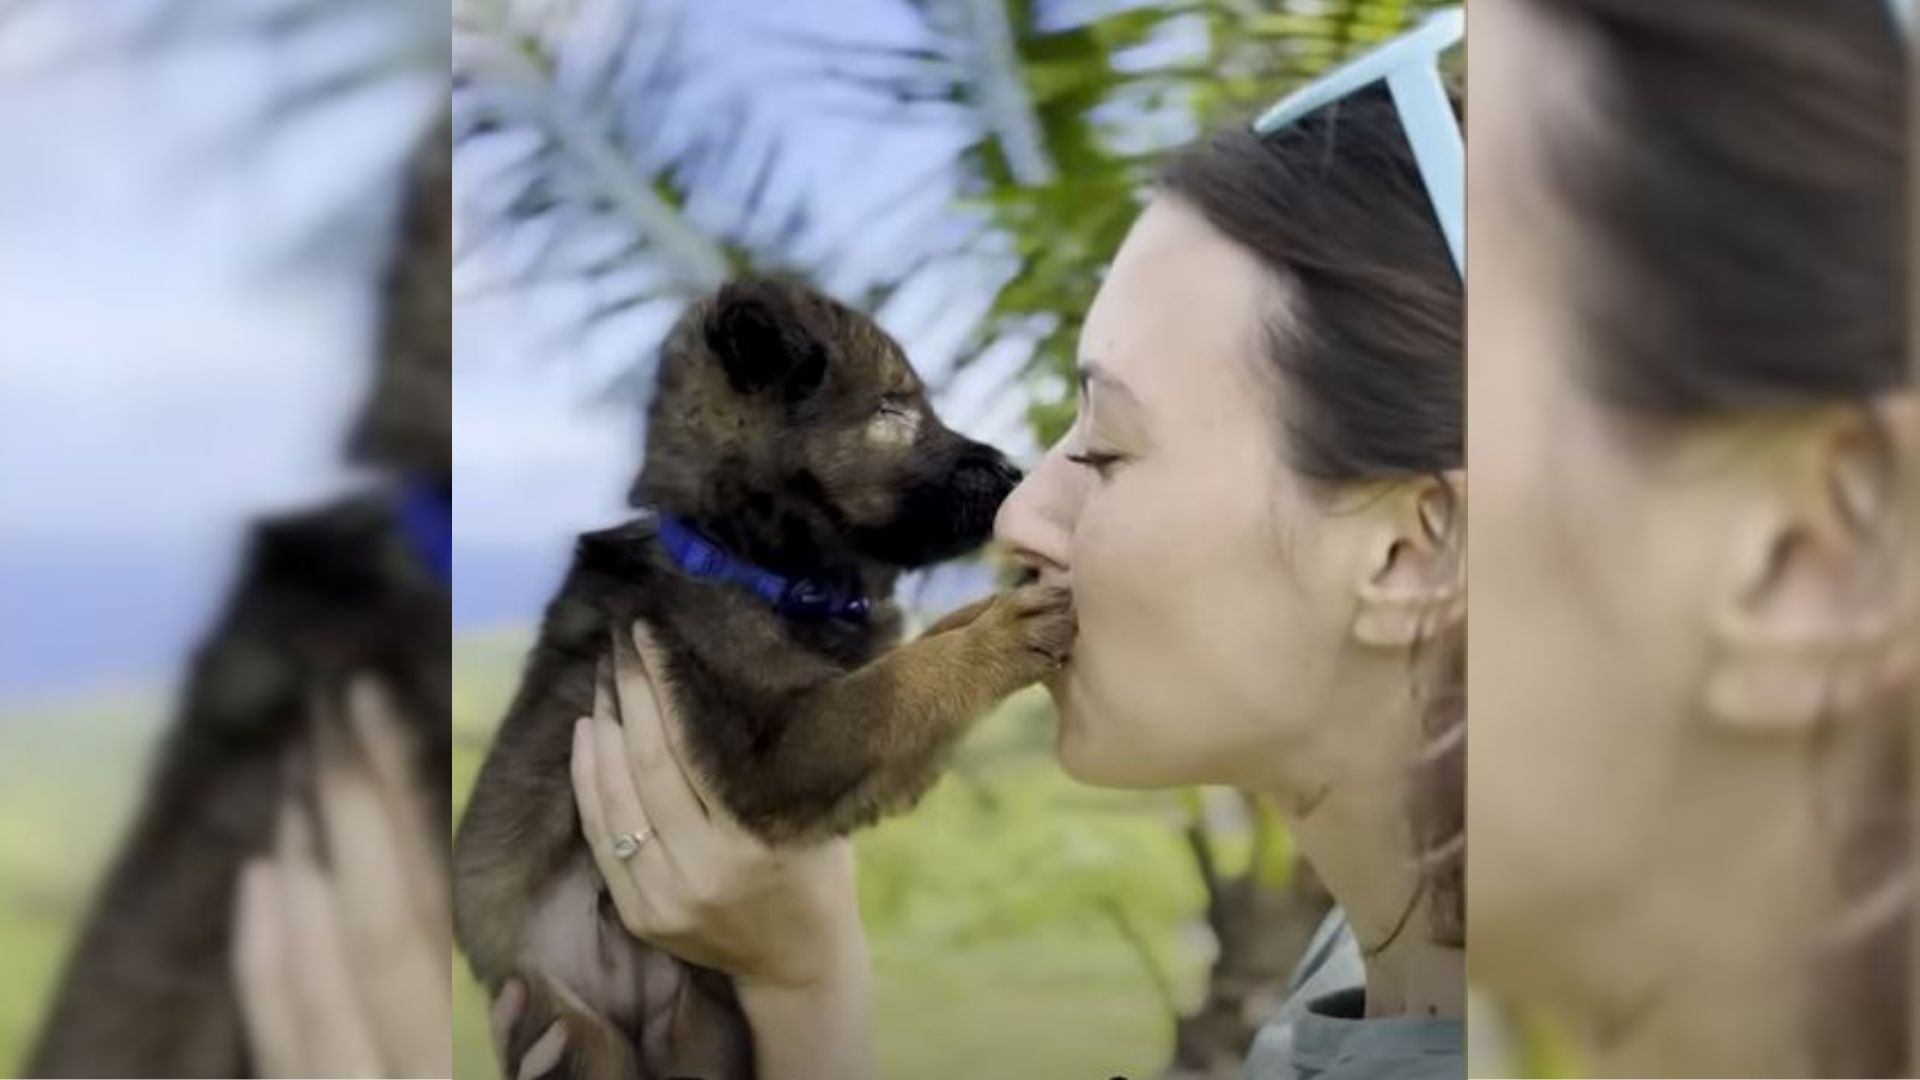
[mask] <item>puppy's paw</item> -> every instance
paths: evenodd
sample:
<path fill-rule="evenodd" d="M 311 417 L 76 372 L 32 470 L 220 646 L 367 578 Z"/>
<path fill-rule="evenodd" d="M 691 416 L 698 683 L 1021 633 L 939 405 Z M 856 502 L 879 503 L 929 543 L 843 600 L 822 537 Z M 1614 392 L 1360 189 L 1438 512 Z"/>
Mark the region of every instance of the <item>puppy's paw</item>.
<path fill-rule="evenodd" d="M 995 668 L 1006 672 L 1014 684 L 1022 686 L 1043 678 L 1058 670 L 1069 657 L 1078 631 L 1069 589 L 1048 585 L 1027 585 L 998 595 L 968 628 L 987 651 Z"/>

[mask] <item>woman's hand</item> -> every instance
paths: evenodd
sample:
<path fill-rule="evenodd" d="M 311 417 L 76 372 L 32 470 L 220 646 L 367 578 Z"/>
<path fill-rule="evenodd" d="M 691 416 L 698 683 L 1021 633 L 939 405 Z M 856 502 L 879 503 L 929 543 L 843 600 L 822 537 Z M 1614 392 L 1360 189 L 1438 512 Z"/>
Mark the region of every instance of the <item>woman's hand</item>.
<path fill-rule="evenodd" d="M 526 1006 L 525 984 L 511 977 L 503 985 L 490 1013 L 490 1028 L 496 1055 L 507 1075 L 517 1080 L 536 1080 L 561 1064 L 567 1045 L 568 1035 L 563 1020 L 554 1020 L 530 1046 L 518 1063 L 509 1062 L 511 1035 Z"/>
<path fill-rule="evenodd" d="M 406 736 L 384 695 L 369 682 L 351 686 L 347 701 L 351 740 L 323 703 L 315 707 L 317 826 L 294 791 L 281 807 L 275 852 L 245 866 L 240 882 L 233 954 L 244 1026 L 257 1068 L 267 1077 L 450 1077 L 450 923 L 445 866 L 434 855 L 420 794 L 414 790 Z M 329 865 L 319 863 L 316 829 L 324 830 Z"/>
<path fill-rule="evenodd" d="M 854 887 L 850 846 L 843 840 L 805 849 L 771 849 L 731 820 L 684 767 L 679 723 L 658 683 L 664 664 L 644 629 L 636 625 L 632 639 L 617 634 L 611 676 L 600 679 L 592 717 L 576 722 L 572 762 L 573 785 L 586 838 L 626 929 L 679 958 L 732 975 L 751 1024 L 762 1075 L 859 1077 L 871 1074 L 866 1016 L 869 976 Z"/>

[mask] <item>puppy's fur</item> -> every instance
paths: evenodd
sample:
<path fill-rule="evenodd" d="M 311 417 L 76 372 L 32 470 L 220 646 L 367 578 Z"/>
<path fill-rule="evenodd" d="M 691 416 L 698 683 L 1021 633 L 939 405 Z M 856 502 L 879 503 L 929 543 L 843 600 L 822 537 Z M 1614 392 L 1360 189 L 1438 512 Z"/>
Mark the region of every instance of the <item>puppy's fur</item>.
<path fill-rule="evenodd" d="M 769 280 L 735 283 L 691 308 L 667 339 L 650 416 L 646 462 L 633 493 L 634 505 L 683 518 L 734 554 L 785 575 L 858 574 L 875 605 L 870 621 L 788 619 L 747 591 L 682 575 L 662 550 L 652 516 L 583 538 L 463 818 L 455 850 L 456 932 L 478 977 L 492 990 L 516 973 L 528 983 L 530 1006 L 510 1041 L 511 1062 L 559 1015 L 569 1023 L 568 1076 L 751 1078 L 753 1051 L 726 978 L 685 966 L 628 935 L 613 915 L 576 820 L 568 766 L 574 720 L 591 713 L 596 674 L 618 636 L 644 621 L 667 656 L 663 678 L 680 714 L 692 767 L 738 822 L 771 844 L 802 845 L 841 835 L 912 804 L 933 781 L 958 737 L 1001 698 L 1055 670 L 1072 642 L 1073 622 L 1064 590 L 1026 587 L 962 609 L 911 644 L 897 647 L 902 620 L 890 597 L 899 572 L 956 556 L 983 543 L 1018 474 L 997 451 L 954 434 L 937 420 L 900 348 L 868 318 L 798 286 Z"/>

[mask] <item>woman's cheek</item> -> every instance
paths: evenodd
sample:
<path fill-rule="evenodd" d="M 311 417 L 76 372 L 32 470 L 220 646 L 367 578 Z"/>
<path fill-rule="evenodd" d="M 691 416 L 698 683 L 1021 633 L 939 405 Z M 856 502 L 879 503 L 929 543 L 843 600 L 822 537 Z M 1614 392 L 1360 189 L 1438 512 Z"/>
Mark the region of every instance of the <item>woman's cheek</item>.
<path fill-rule="evenodd" d="M 1111 653 L 1125 647 L 1129 624 L 1135 620 L 1126 614 L 1137 609 L 1143 592 L 1149 595 L 1157 585 L 1137 559 L 1129 559 L 1127 530 L 1130 526 L 1125 504 L 1114 505 L 1097 486 L 1082 501 L 1072 540 L 1071 584 L 1079 628 L 1074 660 L 1112 660 Z M 1093 662 L 1087 668 L 1103 672 L 1111 668 L 1108 662 Z"/>
<path fill-rule="evenodd" d="M 1073 659 L 1054 695 L 1061 722 L 1059 752 L 1064 771 L 1083 782 L 1124 787 L 1149 786 L 1180 781 L 1180 777 L 1161 774 L 1181 756 L 1186 710 L 1173 692 L 1184 681 L 1174 669 L 1179 651 L 1168 648 L 1166 636 L 1184 621 L 1178 575 L 1170 573 L 1166 555 L 1179 538 L 1154 535 L 1166 522 L 1164 511 L 1137 498 L 1141 488 L 1117 477 L 1091 495 L 1084 505 L 1072 547 L 1072 585 L 1080 628 Z"/>

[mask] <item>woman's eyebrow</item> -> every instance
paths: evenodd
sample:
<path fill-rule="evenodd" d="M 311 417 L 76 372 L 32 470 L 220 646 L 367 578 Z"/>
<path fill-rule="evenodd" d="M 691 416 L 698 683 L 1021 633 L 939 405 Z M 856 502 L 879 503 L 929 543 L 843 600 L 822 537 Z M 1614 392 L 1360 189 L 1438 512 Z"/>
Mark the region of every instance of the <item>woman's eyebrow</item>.
<path fill-rule="evenodd" d="M 1084 394 L 1090 385 L 1097 384 L 1127 399 L 1137 408 L 1140 404 L 1138 398 L 1124 382 L 1100 365 L 1097 361 L 1087 360 L 1080 363 L 1077 370 L 1080 389 Z"/>

